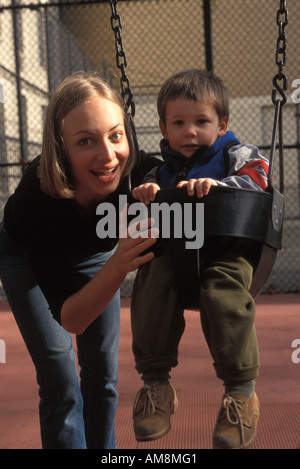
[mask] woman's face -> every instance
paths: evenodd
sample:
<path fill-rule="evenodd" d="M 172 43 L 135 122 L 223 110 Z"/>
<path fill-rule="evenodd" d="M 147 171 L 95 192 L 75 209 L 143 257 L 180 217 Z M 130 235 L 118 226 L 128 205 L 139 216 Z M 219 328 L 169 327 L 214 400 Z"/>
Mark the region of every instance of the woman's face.
<path fill-rule="evenodd" d="M 70 161 L 76 194 L 75 199 L 80 206 L 87 207 L 91 204 L 101 202 L 117 189 L 129 155 L 129 146 L 125 130 L 123 112 L 119 105 L 99 95 L 96 95 L 72 110 L 62 121 L 62 135 L 68 157 Z"/>

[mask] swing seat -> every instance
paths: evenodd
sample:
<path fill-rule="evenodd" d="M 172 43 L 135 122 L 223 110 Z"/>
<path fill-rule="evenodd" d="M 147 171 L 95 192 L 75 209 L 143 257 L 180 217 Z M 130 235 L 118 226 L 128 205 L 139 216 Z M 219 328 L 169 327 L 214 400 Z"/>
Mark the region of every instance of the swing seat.
<path fill-rule="evenodd" d="M 281 249 L 284 205 L 284 195 L 272 186 L 263 192 L 245 189 L 213 186 L 208 195 L 200 199 L 196 196 L 190 197 L 187 193 L 186 188 L 178 189 L 165 189 L 158 191 L 155 201 L 160 204 L 165 202 L 170 205 L 178 201 L 182 207 L 186 203 L 192 204 L 195 211 L 195 204 L 204 204 L 204 237 L 203 250 L 209 239 L 228 238 L 239 238 L 252 240 L 256 259 L 252 284 L 249 291 L 254 298 L 265 284 L 273 268 L 278 250 Z M 182 237 L 178 238 L 172 237 L 172 227 L 170 240 L 173 255 L 176 283 L 179 297 L 185 309 L 198 309 L 202 246 L 198 249 L 186 249 L 186 242 L 191 240 L 186 237 L 182 228 Z M 167 241 L 162 239 L 162 243 Z"/>

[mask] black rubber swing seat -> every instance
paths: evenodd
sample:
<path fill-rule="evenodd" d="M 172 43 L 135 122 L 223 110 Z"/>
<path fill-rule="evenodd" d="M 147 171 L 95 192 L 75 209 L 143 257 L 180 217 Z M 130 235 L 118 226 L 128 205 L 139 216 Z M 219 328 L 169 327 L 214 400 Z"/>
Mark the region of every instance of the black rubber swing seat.
<path fill-rule="evenodd" d="M 161 204 L 165 202 L 171 206 L 175 201 L 183 207 L 187 203 L 192 204 L 194 215 L 196 208 L 196 204 L 204 204 L 204 242 L 203 247 L 209 238 L 222 237 L 244 238 L 254 242 L 257 260 L 250 292 L 253 297 L 257 296 L 269 277 L 275 262 L 277 251 L 281 249 L 284 206 L 284 195 L 272 186 L 265 191 L 257 191 L 245 189 L 213 186 L 208 195 L 200 199 L 196 196 L 190 197 L 185 189 L 164 189 L 159 191 L 156 196 L 155 202 Z M 171 245 L 173 254 L 176 282 L 179 295 L 185 309 L 198 309 L 198 302 L 200 275 L 200 265 L 201 249 L 186 249 L 186 243 L 189 239 L 185 235 L 183 226 L 181 238 L 172 236 L 172 228 L 169 241 Z M 175 224 L 179 220 L 173 220 Z"/>

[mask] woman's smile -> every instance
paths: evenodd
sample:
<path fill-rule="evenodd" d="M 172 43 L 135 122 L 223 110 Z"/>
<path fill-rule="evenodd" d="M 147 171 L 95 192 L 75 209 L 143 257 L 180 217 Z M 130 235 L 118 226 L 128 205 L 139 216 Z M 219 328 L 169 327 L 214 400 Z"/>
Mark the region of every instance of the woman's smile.
<path fill-rule="evenodd" d="M 116 176 L 117 171 L 119 167 L 119 165 L 117 165 L 109 169 L 97 169 L 91 170 L 91 173 L 100 181 L 105 183 L 106 182 L 112 182 Z"/>

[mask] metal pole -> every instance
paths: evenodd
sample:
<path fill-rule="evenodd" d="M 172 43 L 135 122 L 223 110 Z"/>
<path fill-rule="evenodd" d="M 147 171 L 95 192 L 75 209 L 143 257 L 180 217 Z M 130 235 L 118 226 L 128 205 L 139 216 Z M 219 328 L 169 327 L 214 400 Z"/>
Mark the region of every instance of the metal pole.
<path fill-rule="evenodd" d="M 20 47 L 20 34 L 18 20 L 18 16 L 21 12 L 16 9 L 16 0 L 12 0 L 13 25 L 14 41 L 15 56 L 16 78 L 17 93 L 18 111 L 19 130 L 20 140 L 20 158 L 21 162 L 25 162 L 25 148 L 24 135 L 23 128 L 24 130 L 23 120 L 24 118 L 23 107 L 21 89 L 21 78 L 20 74 L 21 70 L 21 61 L 19 53 Z"/>
<path fill-rule="evenodd" d="M 45 29 L 46 43 L 47 63 L 47 68 L 48 88 L 48 92 L 49 98 L 53 91 L 53 88 L 51 72 L 51 61 L 50 57 L 51 57 L 50 36 L 49 18 L 47 9 L 44 10 L 45 14 Z"/>
<path fill-rule="evenodd" d="M 212 32 L 211 9 L 211 1 L 209 0 L 203 0 L 203 8 L 204 28 L 205 50 L 206 64 L 206 68 L 207 70 L 212 72 L 214 71 L 213 56 L 213 47 Z"/>

